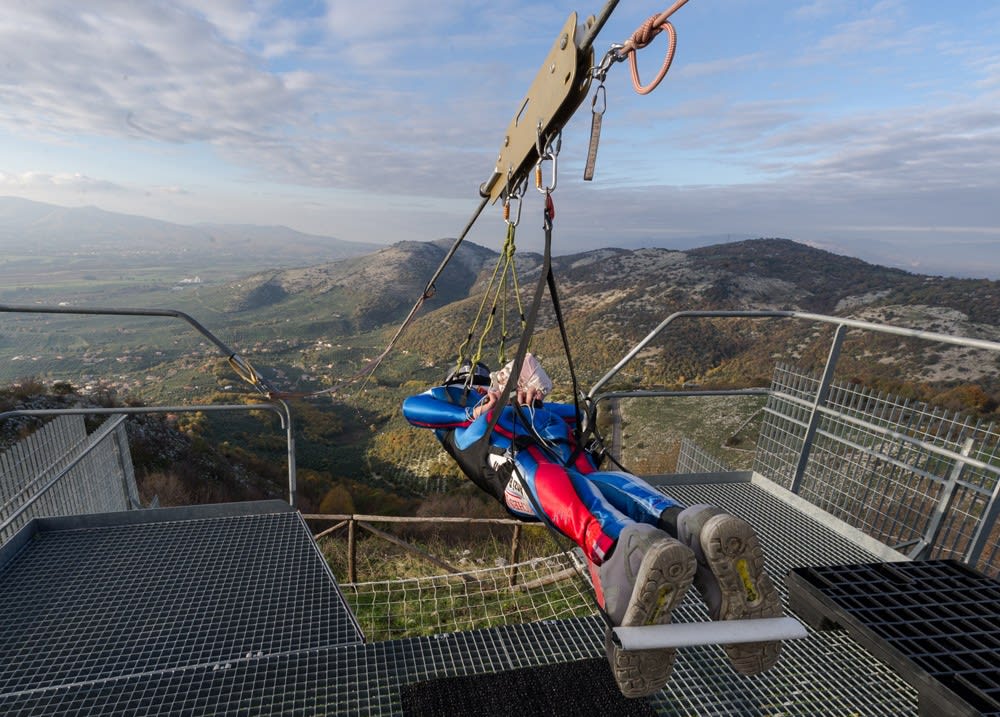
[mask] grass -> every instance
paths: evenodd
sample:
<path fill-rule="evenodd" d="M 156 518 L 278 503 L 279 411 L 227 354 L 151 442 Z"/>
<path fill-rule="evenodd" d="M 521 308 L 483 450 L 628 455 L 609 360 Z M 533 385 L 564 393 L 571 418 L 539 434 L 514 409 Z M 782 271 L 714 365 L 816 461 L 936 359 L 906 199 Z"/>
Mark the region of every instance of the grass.
<path fill-rule="evenodd" d="M 685 437 L 695 442 L 704 450 L 734 470 L 749 469 L 752 465 L 757 434 L 760 423 L 759 411 L 766 399 L 762 397 L 705 396 L 707 397 L 628 399 L 620 401 L 623 425 L 623 447 L 621 461 L 637 475 L 674 472 L 681 438 Z"/>
<path fill-rule="evenodd" d="M 565 541 L 558 542 L 539 524 L 522 526 L 515 588 L 511 586 L 511 526 L 443 526 L 433 523 L 425 529 L 410 529 L 403 539 L 463 572 L 461 576 L 448 574 L 443 568 L 378 537 L 359 531 L 357 550 L 357 582 L 348 582 L 346 536 L 337 534 L 320 540 L 320 547 L 369 640 L 383 640 L 591 614 L 595 608 L 587 581 L 572 568 L 572 558 L 561 552 L 569 546 Z"/>

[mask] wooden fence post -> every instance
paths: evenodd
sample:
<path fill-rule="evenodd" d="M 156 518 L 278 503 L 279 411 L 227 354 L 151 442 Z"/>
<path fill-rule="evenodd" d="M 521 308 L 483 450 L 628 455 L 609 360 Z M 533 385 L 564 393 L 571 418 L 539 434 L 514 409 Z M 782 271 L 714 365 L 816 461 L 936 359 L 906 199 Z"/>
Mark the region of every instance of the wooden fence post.
<path fill-rule="evenodd" d="M 356 564 L 356 523 L 352 516 L 348 523 L 348 582 L 353 583 L 357 582 Z"/>
<path fill-rule="evenodd" d="M 513 526 L 513 531 L 511 547 L 511 556 L 510 560 L 511 566 L 509 578 L 509 584 L 511 587 L 515 586 L 517 579 L 517 566 L 520 556 L 520 539 L 522 526 L 519 522 Z"/>

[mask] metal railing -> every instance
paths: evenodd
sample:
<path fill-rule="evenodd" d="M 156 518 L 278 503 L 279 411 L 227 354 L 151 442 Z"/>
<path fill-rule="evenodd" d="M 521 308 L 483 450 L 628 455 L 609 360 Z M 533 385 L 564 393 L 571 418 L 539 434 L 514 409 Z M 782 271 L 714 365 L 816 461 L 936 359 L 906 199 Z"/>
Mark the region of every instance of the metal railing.
<path fill-rule="evenodd" d="M 297 503 L 295 443 L 291 410 L 287 402 L 280 398 L 272 401 L 249 405 L 235 404 L 186 405 L 163 407 L 126 407 L 107 409 L 94 408 L 80 409 L 49 409 L 13 411 L 0 414 L 0 420 L 9 416 L 21 415 L 38 417 L 75 414 L 96 415 L 194 412 L 240 411 L 268 410 L 277 414 L 286 433 L 289 503 L 294 507 Z M 157 309 L 12 305 L 0 305 L 0 313 L 60 314 L 102 316 L 126 316 L 170 318 L 184 321 L 214 344 L 227 359 L 234 370 L 260 393 L 266 395 L 273 392 L 273 388 L 250 364 L 199 322 L 184 312 L 171 309 Z"/>
<path fill-rule="evenodd" d="M 17 410 L 0 413 L 0 420 L 10 417 L 19 416 L 46 417 L 65 415 L 133 415 L 163 413 L 225 412 L 230 411 L 250 412 L 260 410 L 270 411 L 278 415 L 280 423 L 286 434 L 287 457 L 288 493 L 290 506 L 296 507 L 297 501 L 295 442 L 291 411 L 283 400 L 271 403 L 265 402 L 257 404 L 223 404 L 185 405 L 157 407 L 72 408 L 62 409 L 31 409 Z"/>
<path fill-rule="evenodd" d="M 0 454 L 0 543 L 5 542 L 33 517 L 120 511 L 140 507 L 133 469 L 123 425 L 124 416 L 112 417 L 91 434 L 87 434 L 82 417 L 61 416 Z"/>
<path fill-rule="evenodd" d="M 17 305 L 0 305 L 0 313 L 16 313 L 109 316 L 125 316 L 171 318 L 184 321 L 215 345 L 241 377 L 253 386 L 259 393 L 266 394 L 274 391 L 267 381 L 243 358 L 194 318 L 182 311 L 170 309 L 119 308 L 97 307 L 80 307 Z"/>
<path fill-rule="evenodd" d="M 594 421 L 600 401 L 628 398 L 766 394 L 765 418 L 758 437 L 754 471 L 913 558 L 956 557 L 991 574 L 1000 574 L 1000 537 L 995 525 L 1000 514 L 1000 436 L 993 426 L 915 402 L 877 394 L 858 386 L 836 382 L 834 375 L 848 328 L 941 343 L 1000 353 L 1000 343 L 797 311 L 690 311 L 674 313 L 663 321 L 588 391 L 588 420 Z M 706 391 L 599 391 L 649 344 L 678 319 L 796 319 L 835 326 L 825 365 L 817 376 L 797 375 L 790 367 L 778 366 L 770 389 Z"/>
<path fill-rule="evenodd" d="M 816 406 L 815 396 L 822 379 L 780 364 L 776 369 L 755 456 L 754 470 L 892 547 L 915 558 L 956 557 L 993 574 L 1000 572 L 1000 540 L 994 531 L 1000 504 L 1000 434 L 993 423 L 847 383 L 830 382 L 825 403 Z M 810 434 L 810 417 L 818 414 Z"/>

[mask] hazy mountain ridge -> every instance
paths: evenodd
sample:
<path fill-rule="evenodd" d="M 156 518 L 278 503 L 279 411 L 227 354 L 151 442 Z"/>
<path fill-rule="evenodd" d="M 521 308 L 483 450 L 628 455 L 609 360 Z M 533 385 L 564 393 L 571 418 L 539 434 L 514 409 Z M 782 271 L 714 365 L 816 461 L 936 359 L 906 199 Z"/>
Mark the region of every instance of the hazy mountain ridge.
<path fill-rule="evenodd" d="M 601 373 L 670 314 L 677 311 L 719 309 L 742 310 L 792 310 L 835 315 L 991 340 L 1000 340 L 1000 282 L 930 277 L 870 264 L 783 239 L 759 239 L 685 251 L 658 249 L 607 249 L 553 258 L 553 265 L 576 360 L 592 374 Z M 800 345 L 802 326 L 766 328 L 769 334 L 761 346 L 761 328 L 695 321 L 674 323 L 666 340 L 652 346 L 643 354 L 644 378 L 658 382 L 697 377 L 736 382 L 748 379 L 766 381 L 777 355 L 818 360 L 826 355 L 805 356 Z M 440 300 L 429 301 L 407 340 L 407 346 L 436 360 L 445 359 L 468 329 L 481 297 L 475 292 L 467 298 L 444 304 Z M 910 359 L 891 358 L 884 361 L 879 379 L 908 374 L 930 381 L 975 380 L 997 374 L 996 361 L 964 350 L 937 346 Z M 535 342 L 536 350 L 558 356 L 562 346 L 546 299 Z M 884 352 L 890 356 L 899 341 L 867 334 L 854 337 L 860 355 Z M 525 256 L 520 263 L 522 290 L 527 300 L 537 281 L 538 256 Z"/>
<path fill-rule="evenodd" d="M 361 356 L 392 334 L 420 296 L 454 241 L 402 241 L 389 246 L 356 244 L 302 234 L 286 228 L 220 225 L 185 226 L 87 208 L 70 209 L 0 196 L 0 269 L 6 302 L 176 307 L 231 333 L 244 345 L 283 341 L 268 349 L 310 373 L 341 360 L 335 356 L 312 362 L 294 356 L 290 347 L 316 341 L 355 346 Z M 693 249 L 609 248 L 552 257 L 552 262 L 571 339 L 580 364 L 591 374 L 601 373 L 672 312 L 697 309 L 790 309 L 847 316 L 994 339 L 1000 322 L 1000 282 L 932 277 L 866 263 L 784 238 L 728 242 Z M 644 352 L 639 380 L 674 381 L 708 376 L 763 380 L 775 355 L 804 356 L 797 339 L 776 330 L 762 349 L 758 333 L 720 323 L 677 322 L 666 341 Z M 499 257 L 497 251 L 465 241 L 434 285 L 434 290 L 400 344 L 427 364 L 450 360 L 467 336 Z M 68 353 L 70 340 L 33 339 L 31 347 L 10 354 L 40 367 L 50 354 Z M 561 344 L 547 299 L 537 324 L 536 350 L 558 356 Z M 541 256 L 522 252 L 516 258 L 524 309 L 537 283 Z M 929 353 L 917 374 L 957 378 L 956 372 L 937 370 Z M 517 335 L 518 311 L 509 300 L 506 333 L 508 343 Z M 995 372 L 994 361 L 985 361 L 964 373 L 971 377 Z M 81 320 L 77 344 L 91 342 Z M 142 337 L 151 348 L 159 338 L 152 334 Z M 956 351 L 934 353 L 951 362 Z M 106 349 L 112 355 L 119 343 L 116 336 Z M 160 261 L 165 256 L 184 257 L 175 263 Z"/>
<path fill-rule="evenodd" d="M 564 309 L 571 319 L 595 321 L 607 329 L 640 323 L 639 317 L 662 319 L 671 311 L 699 309 L 786 309 L 848 316 L 871 312 L 872 308 L 919 304 L 953 312 L 948 329 L 1000 326 L 1000 282 L 925 276 L 869 264 L 784 239 L 757 239 L 684 251 L 665 249 L 604 249 L 552 258 L 552 264 Z M 364 256 L 309 267 L 258 274 L 228 285 L 227 290 L 239 297 L 267 285 L 280 288 L 268 303 L 272 306 L 285 300 L 309 298 L 318 308 L 324 295 L 336 291 L 349 292 L 361 315 L 376 309 L 386 322 L 402 320 L 451 246 L 447 240 L 433 242 L 404 241 Z M 425 314 L 449 310 L 449 303 L 480 299 L 500 256 L 493 250 L 465 242 L 437 282 L 435 295 L 425 304 Z M 537 281 L 542 257 L 531 253 L 518 255 L 517 262 L 523 299 L 529 298 Z"/>
<path fill-rule="evenodd" d="M 229 255 L 252 253 L 261 257 L 273 256 L 276 263 L 287 266 L 291 257 L 298 257 L 298 261 L 313 262 L 324 259 L 331 260 L 368 253 L 378 245 L 344 241 L 330 237 L 306 234 L 281 226 L 271 226 L 207 224 L 185 225 L 138 216 L 106 211 L 95 207 L 64 207 L 10 197 L 0 197 L 0 252 L 17 255 L 106 255 L 111 258 L 138 254 L 171 256 L 194 254 L 223 258 Z"/>

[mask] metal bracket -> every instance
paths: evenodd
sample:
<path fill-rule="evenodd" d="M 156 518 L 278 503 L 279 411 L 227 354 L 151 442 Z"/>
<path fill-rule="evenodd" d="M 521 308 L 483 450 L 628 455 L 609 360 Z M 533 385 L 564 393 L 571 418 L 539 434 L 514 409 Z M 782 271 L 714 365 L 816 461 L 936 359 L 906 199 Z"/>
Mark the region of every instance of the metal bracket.
<path fill-rule="evenodd" d="M 506 130 L 493 175 L 480 188 L 481 195 L 494 202 L 503 195 L 507 186 L 516 186 L 538 159 L 537 147 L 539 134 L 546 138 L 561 130 L 588 94 L 592 76 L 590 71 L 593 65 L 593 48 L 581 51 L 576 41 L 577 25 L 577 13 L 573 11 L 560 32 L 515 115 Z M 585 29 L 594 24 L 594 17 L 589 17 Z M 508 181 L 499 181 L 507 176 Z"/>

